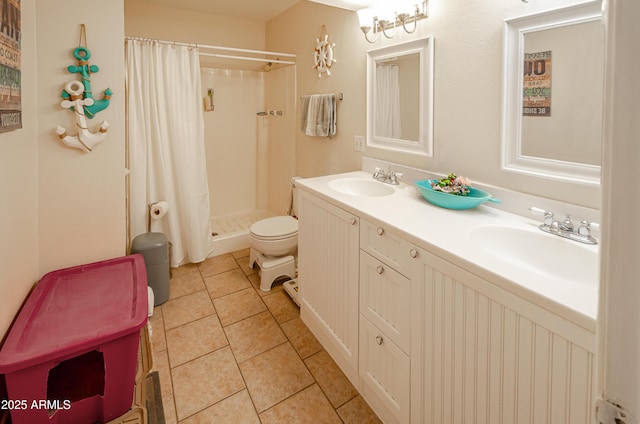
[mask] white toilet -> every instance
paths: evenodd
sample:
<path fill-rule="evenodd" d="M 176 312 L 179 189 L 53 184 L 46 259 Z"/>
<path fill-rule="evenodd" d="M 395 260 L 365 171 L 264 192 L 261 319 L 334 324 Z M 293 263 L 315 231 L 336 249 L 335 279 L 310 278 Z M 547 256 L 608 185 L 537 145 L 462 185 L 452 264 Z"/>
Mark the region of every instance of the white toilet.
<path fill-rule="evenodd" d="M 298 220 L 291 216 L 277 216 L 258 221 L 250 227 L 250 260 L 249 265 L 252 269 L 257 262 L 260 269 L 260 276 L 261 280 L 260 287 L 262 291 L 270 291 L 273 282 L 280 277 L 287 276 L 291 279 L 295 279 L 295 260 L 294 255 L 297 249 Z"/>

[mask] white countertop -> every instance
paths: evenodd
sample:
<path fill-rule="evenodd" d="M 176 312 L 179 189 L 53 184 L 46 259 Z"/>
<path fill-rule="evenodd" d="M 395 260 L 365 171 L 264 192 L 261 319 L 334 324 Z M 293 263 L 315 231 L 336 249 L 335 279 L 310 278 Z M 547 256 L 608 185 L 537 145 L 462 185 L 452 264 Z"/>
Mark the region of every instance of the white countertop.
<path fill-rule="evenodd" d="M 544 275 L 491 254 L 481 244 L 469 238 L 469 231 L 475 227 L 493 224 L 536 232 L 575 245 L 579 249 L 589 249 L 596 253 L 599 247 L 585 245 L 542 232 L 537 227 L 541 222 L 490 207 L 485 204 L 469 210 L 447 210 L 426 202 L 414 186 L 402 183 L 396 186 L 393 194 L 377 197 L 370 197 L 347 195 L 330 188 L 328 182 L 338 178 L 372 178 L 372 174 L 362 171 L 297 180 L 296 188 L 309 191 L 363 218 L 382 222 L 403 233 L 409 241 L 509 291 L 559 315 L 588 330 L 595 332 L 598 302 L 598 285 L 599 275 L 594 275 L 592 281 L 580 282 Z M 567 267 L 580 267 L 581 264 L 567 263 Z"/>

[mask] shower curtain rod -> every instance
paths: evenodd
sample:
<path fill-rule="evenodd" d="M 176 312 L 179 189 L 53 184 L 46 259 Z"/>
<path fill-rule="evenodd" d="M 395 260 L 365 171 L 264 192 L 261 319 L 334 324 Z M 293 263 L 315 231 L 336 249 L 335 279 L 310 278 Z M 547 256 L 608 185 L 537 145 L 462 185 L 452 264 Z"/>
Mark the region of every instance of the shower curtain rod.
<path fill-rule="evenodd" d="M 254 58 L 242 56 L 228 55 L 210 53 L 198 52 L 202 56 L 207 56 L 221 58 L 234 59 L 252 61 L 265 62 L 269 63 L 290 64 L 296 64 L 296 62 L 277 59 Z"/>
<path fill-rule="evenodd" d="M 205 49 L 226 51 L 243 53 L 260 54 L 275 56 L 296 58 L 296 54 L 278 52 L 254 50 L 228 47 L 211 45 L 205 45 L 197 43 L 189 43 L 170 41 L 139 37 L 129 36 L 125 38 L 127 39 L 143 41 L 151 41 L 169 45 L 173 45 L 191 47 L 195 47 L 199 49 Z M 243 60 L 264 62 L 268 62 L 284 64 L 294 64 L 297 62 L 277 59 L 258 58 L 243 56 L 214 53 L 199 52 L 200 55 L 214 57 Z"/>

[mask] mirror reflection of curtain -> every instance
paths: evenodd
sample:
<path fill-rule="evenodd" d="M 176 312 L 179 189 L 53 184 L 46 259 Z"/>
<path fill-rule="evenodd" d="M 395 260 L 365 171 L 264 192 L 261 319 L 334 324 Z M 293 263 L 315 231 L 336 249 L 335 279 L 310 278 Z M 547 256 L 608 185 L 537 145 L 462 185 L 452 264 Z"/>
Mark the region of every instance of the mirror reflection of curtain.
<path fill-rule="evenodd" d="M 401 138 L 400 96 L 399 75 L 399 69 L 398 65 L 379 64 L 376 67 L 375 108 L 375 133 L 377 137 Z"/>

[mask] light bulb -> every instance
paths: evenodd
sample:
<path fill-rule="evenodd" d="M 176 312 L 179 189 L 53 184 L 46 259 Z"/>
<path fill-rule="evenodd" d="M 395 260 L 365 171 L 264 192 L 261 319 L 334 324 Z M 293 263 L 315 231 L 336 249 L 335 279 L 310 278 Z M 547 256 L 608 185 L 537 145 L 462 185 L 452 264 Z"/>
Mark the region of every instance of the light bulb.
<path fill-rule="evenodd" d="M 357 11 L 360 27 L 367 27 L 371 28 L 373 25 L 373 21 L 375 16 L 375 12 L 373 9 L 369 8 L 364 8 L 366 9 L 361 9 Z"/>

